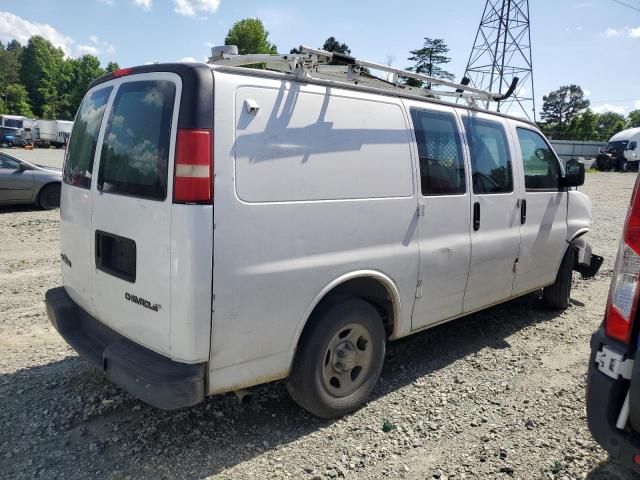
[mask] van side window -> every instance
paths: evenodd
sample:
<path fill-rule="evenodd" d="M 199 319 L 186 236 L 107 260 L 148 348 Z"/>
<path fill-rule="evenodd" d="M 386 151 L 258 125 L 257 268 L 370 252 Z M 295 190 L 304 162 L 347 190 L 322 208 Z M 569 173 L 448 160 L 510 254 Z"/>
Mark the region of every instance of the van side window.
<path fill-rule="evenodd" d="M 70 142 L 68 146 L 63 172 L 63 181 L 68 184 L 86 189 L 90 188 L 95 152 L 100 128 L 108 100 L 113 87 L 106 87 L 92 93 L 84 98 L 79 108 L 73 128 Z"/>
<path fill-rule="evenodd" d="M 175 86 L 173 82 L 161 80 L 124 82 L 117 91 L 110 113 L 101 154 L 98 176 L 98 189 L 105 192 L 158 200 L 165 200 L 167 192 L 167 177 L 171 126 L 174 106 Z"/>
<path fill-rule="evenodd" d="M 449 113 L 432 112 L 416 109 L 410 109 L 415 132 L 418 150 L 421 181 L 421 191 L 423 196 L 439 195 L 464 194 L 466 190 L 464 161 L 461 146 L 460 136 L 454 115 Z"/>
<path fill-rule="evenodd" d="M 637 146 L 637 142 L 635 141 L 631 141 L 628 146 L 628 150 L 632 151 L 636 150 Z"/>
<path fill-rule="evenodd" d="M 500 123 L 464 116 L 463 121 L 470 150 L 474 193 L 478 194 L 495 193 L 507 193 L 513 191 L 512 165 L 509 151 L 507 137 L 504 127 Z"/>
<path fill-rule="evenodd" d="M 541 135 L 531 130 L 518 127 L 517 132 L 523 161 L 525 180 L 525 186 L 526 190 L 551 189 L 556 191 L 558 187 L 559 171 L 559 166 L 556 156 Z"/>

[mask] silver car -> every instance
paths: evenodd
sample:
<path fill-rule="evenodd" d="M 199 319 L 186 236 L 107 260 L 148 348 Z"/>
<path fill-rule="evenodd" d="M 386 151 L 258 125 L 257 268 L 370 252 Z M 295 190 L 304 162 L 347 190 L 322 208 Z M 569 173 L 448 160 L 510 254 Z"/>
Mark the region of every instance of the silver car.
<path fill-rule="evenodd" d="M 61 169 L 36 165 L 17 158 L 6 153 L 0 151 L 0 205 L 19 204 L 34 204 L 44 209 L 59 208 L 62 176 Z"/>

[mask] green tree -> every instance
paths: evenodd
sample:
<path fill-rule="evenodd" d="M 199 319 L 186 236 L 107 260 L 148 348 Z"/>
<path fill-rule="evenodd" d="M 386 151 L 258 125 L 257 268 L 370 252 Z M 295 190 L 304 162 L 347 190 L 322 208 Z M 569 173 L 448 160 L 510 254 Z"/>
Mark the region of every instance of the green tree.
<path fill-rule="evenodd" d="M 277 48 L 274 44 L 270 43 L 268 37 L 269 33 L 265 28 L 262 21 L 257 18 L 249 18 L 236 21 L 227 34 L 224 41 L 225 45 L 237 45 L 239 54 L 273 54 L 277 53 Z"/>
<path fill-rule="evenodd" d="M 447 71 L 441 67 L 452 61 L 447 55 L 449 48 L 443 39 L 433 39 L 425 36 L 423 47 L 409 52 L 411 55 L 408 59 L 416 64 L 406 70 L 410 71 L 420 73 L 434 77 L 448 80 L 452 80 L 455 78 L 454 74 Z M 422 82 L 415 79 L 407 79 L 407 85 L 419 87 L 422 86 Z M 429 83 L 428 88 L 432 88 Z"/>
<path fill-rule="evenodd" d="M 589 108 L 587 109 L 575 116 L 571 121 L 568 128 L 568 132 L 562 137 L 564 138 L 573 140 L 590 141 L 595 141 L 598 137 L 599 114 L 595 113 Z"/>
<path fill-rule="evenodd" d="M 16 83 L 14 83 L 7 86 L 4 93 L 4 109 L 10 114 L 27 116 L 29 117 L 33 116 L 29 103 L 27 91 L 23 85 Z"/>
<path fill-rule="evenodd" d="M 120 69 L 120 67 L 118 63 L 116 62 L 109 62 L 106 67 L 106 69 L 105 69 L 107 73 L 113 72 Z"/>
<path fill-rule="evenodd" d="M 543 97 L 543 104 L 541 118 L 545 126 L 545 130 L 556 132 L 561 135 L 566 133 L 568 127 L 573 118 L 583 110 L 589 107 L 590 101 L 585 98 L 582 88 L 577 85 L 573 85 L 563 86 Z"/>
<path fill-rule="evenodd" d="M 20 77 L 22 83 L 26 89 L 35 115 L 42 118 L 56 118 L 59 110 L 58 86 L 64 61 L 64 52 L 59 48 L 54 47 L 49 41 L 39 36 L 32 36 L 22 53 Z"/>
<path fill-rule="evenodd" d="M 324 43 L 322 49 L 330 52 L 343 54 L 347 55 L 351 55 L 351 51 L 346 43 L 340 43 L 335 37 L 331 36 Z"/>
<path fill-rule="evenodd" d="M 629 128 L 635 128 L 640 127 L 640 109 L 639 109 L 631 111 L 628 115 L 627 126 Z"/>
<path fill-rule="evenodd" d="M 623 115 L 613 112 L 607 112 L 599 115 L 598 124 L 598 139 L 602 141 L 608 141 L 612 136 L 620 131 L 625 129 L 626 125 L 625 117 Z"/>

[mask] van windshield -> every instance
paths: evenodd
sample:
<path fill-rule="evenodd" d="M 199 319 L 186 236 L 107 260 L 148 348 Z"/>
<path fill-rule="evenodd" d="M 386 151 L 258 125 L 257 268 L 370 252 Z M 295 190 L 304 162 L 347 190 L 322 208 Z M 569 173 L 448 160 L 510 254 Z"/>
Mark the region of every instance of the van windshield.
<path fill-rule="evenodd" d="M 153 80 L 151 81 L 135 81 L 122 84 L 118 90 L 111 109 L 102 148 L 98 177 L 98 188 L 104 192 L 127 195 L 156 200 L 165 200 L 167 192 L 167 174 L 170 144 L 170 137 L 175 95 L 175 84 L 169 81 Z"/>

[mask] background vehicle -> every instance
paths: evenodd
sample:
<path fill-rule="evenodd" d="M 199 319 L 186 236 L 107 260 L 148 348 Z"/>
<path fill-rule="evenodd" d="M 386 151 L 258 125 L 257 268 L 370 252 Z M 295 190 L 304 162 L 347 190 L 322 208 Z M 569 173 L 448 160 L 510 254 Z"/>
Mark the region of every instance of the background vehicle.
<path fill-rule="evenodd" d="M 60 148 L 67 144 L 73 126 L 73 122 L 60 120 L 44 120 L 38 119 L 35 124 L 35 143 L 42 146 L 53 146 L 57 148 Z"/>
<path fill-rule="evenodd" d="M 584 181 L 583 165 L 569 161 L 566 172 L 534 123 L 409 93 L 307 77 L 300 83 L 293 75 L 270 71 L 189 63 L 149 65 L 116 71 L 93 83 L 78 110 L 63 172 L 61 236 L 63 286 L 46 292 L 47 311 L 54 326 L 69 343 L 117 383 L 152 405 L 168 409 L 192 405 L 210 395 L 287 377 L 289 392 L 298 403 L 319 417 L 336 417 L 361 406 L 377 382 L 383 364 L 386 342 L 539 289 L 547 306 L 558 309 L 568 307 L 572 268 L 583 268 L 586 274 L 597 271 L 584 235 L 590 228 L 590 201 L 573 188 Z"/>
<path fill-rule="evenodd" d="M 640 160 L 640 151 L 637 146 L 640 142 L 640 128 L 633 128 L 619 132 L 611 138 L 603 152 L 596 157 L 596 167 L 600 170 L 609 170 L 614 169 L 625 172 L 631 170 L 637 171 Z"/>
<path fill-rule="evenodd" d="M 23 128 L 23 123 L 25 116 L 1 114 L 0 117 L 0 126 L 21 129 Z"/>
<path fill-rule="evenodd" d="M 0 127 L 0 147 L 5 148 L 15 146 L 23 146 L 22 133 L 20 129 L 12 127 Z"/>
<path fill-rule="evenodd" d="M 44 209 L 50 209 L 59 207 L 61 182 L 62 178 L 61 171 L 52 167 L 45 167 L 26 162 L 4 152 L 0 152 L 0 205 L 19 204 L 35 204 Z"/>

